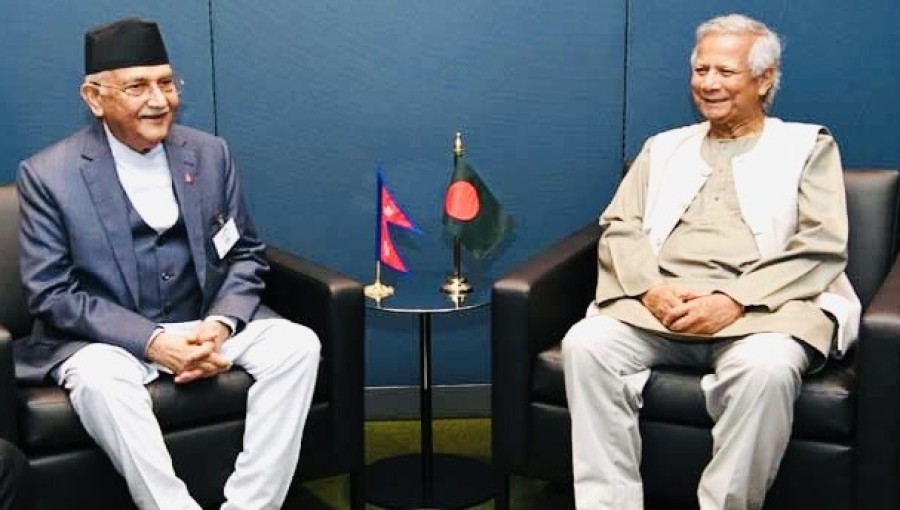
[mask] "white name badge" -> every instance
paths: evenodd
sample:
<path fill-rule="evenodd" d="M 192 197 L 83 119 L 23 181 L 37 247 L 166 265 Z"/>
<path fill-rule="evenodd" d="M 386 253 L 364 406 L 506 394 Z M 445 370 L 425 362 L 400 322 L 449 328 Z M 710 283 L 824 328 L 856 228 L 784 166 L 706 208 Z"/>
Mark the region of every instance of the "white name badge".
<path fill-rule="evenodd" d="M 225 256 L 238 240 L 240 236 L 233 218 L 230 218 L 223 226 L 213 237 L 213 242 L 220 259 L 223 259 Z"/>

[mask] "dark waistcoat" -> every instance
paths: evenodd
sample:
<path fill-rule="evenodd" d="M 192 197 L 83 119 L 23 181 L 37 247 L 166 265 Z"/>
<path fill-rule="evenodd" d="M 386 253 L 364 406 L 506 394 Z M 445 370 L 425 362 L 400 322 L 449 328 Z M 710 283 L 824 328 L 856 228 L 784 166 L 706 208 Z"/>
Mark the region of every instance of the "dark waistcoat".
<path fill-rule="evenodd" d="M 138 310 L 143 316 L 158 322 L 180 322 L 201 319 L 202 295 L 191 254 L 183 218 L 180 212 L 177 221 L 172 227 L 160 234 L 145 223 L 127 198 L 126 199 L 137 264 L 139 285 L 139 297 Z"/>

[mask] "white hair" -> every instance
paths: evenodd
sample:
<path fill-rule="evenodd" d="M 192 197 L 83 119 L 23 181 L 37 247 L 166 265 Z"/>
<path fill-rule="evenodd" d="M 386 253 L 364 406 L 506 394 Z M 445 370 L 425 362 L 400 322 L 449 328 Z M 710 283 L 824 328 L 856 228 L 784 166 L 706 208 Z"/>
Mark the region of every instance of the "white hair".
<path fill-rule="evenodd" d="M 110 73 L 106 70 L 84 75 L 83 84 L 88 85 L 94 85 L 98 83 L 103 83 Z M 105 95 L 101 87 L 97 87 L 101 96 Z"/>
<path fill-rule="evenodd" d="M 93 82 L 102 81 L 108 76 L 109 72 L 105 70 L 89 74 L 84 75 L 84 82 Z"/>
<path fill-rule="evenodd" d="M 748 63 L 753 77 L 758 77 L 770 67 L 773 71 L 773 80 L 772 85 L 763 97 L 763 108 L 768 111 L 780 86 L 781 76 L 780 64 L 781 60 L 782 46 L 779 36 L 763 23 L 744 15 L 738 14 L 730 14 L 711 19 L 701 24 L 696 31 L 696 44 L 692 52 L 690 60 L 692 66 L 696 64 L 697 52 L 697 46 L 704 37 L 715 34 L 754 35 L 755 39 L 748 54 Z"/>

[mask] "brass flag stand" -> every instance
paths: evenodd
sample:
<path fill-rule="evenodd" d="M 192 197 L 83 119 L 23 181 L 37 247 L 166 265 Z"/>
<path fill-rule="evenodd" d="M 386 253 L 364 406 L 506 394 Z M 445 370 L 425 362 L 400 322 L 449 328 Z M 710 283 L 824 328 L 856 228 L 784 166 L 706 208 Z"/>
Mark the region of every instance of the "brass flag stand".
<path fill-rule="evenodd" d="M 448 275 L 441 287 L 441 291 L 450 295 L 453 302 L 461 302 L 464 295 L 471 292 L 473 288 L 461 271 L 461 244 L 458 236 L 453 236 L 453 266 L 451 274 Z M 454 168 L 456 168 L 457 161 L 463 155 L 464 151 L 462 140 L 461 133 L 457 132 L 452 151 L 454 155 Z"/>
<path fill-rule="evenodd" d="M 381 300 L 394 294 L 394 287 L 382 283 L 381 278 L 381 262 L 376 260 L 375 277 L 375 282 L 364 287 L 364 295 L 374 300 L 380 304 Z"/>

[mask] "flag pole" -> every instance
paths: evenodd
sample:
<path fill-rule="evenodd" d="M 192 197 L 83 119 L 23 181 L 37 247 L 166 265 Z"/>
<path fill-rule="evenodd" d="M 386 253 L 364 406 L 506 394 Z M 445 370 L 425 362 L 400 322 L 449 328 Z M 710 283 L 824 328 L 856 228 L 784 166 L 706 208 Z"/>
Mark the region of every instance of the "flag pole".
<path fill-rule="evenodd" d="M 375 221 L 376 225 L 375 234 L 375 282 L 364 287 L 364 295 L 376 301 L 379 306 L 381 300 L 394 294 L 394 287 L 383 284 L 381 280 L 381 253 L 382 233 L 381 229 L 387 227 L 382 220 L 382 197 L 383 179 L 380 166 L 379 165 L 376 180 L 376 202 Z"/>
<path fill-rule="evenodd" d="M 448 275 L 441 287 L 442 292 L 455 296 L 468 293 L 473 290 L 472 286 L 461 272 L 461 244 L 459 236 L 453 236 L 453 257 L 452 261 L 453 265 L 451 274 Z M 459 159 L 463 156 L 464 152 L 461 133 L 457 131 L 452 151 L 454 155 L 453 161 L 455 169 Z"/>

